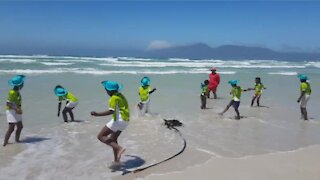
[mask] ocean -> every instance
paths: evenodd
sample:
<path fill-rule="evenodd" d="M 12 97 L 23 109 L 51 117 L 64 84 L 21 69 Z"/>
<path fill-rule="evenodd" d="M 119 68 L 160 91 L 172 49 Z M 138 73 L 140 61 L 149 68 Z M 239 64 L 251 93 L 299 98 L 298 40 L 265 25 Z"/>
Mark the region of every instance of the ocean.
<path fill-rule="evenodd" d="M 7 94 L 10 88 L 7 82 L 13 75 L 22 74 L 27 76 L 24 87 L 21 92 L 23 100 L 22 104 L 24 112 L 23 117 L 24 128 L 21 137 L 23 141 L 19 144 L 14 144 L 12 135 L 9 145 L 0 148 L 0 179 L 89 179 L 108 179 L 119 175 L 128 170 L 158 162 L 174 154 L 181 149 L 183 144 L 179 136 L 173 131 L 164 127 L 162 118 L 180 120 L 184 125 L 180 129 L 187 142 L 188 154 L 212 154 L 223 157 L 237 157 L 253 156 L 270 153 L 292 151 L 320 143 L 320 117 L 318 110 L 320 99 L 320 62 L 314 61 L 246 60 L 239 61 L 227 60 L 203 59 L 199 60 L 174 58 L 166 59 L 154 59 L 127 57 L 108 57 L 104 58 L 36 55 L 32 56 L 0 55 L 0 141 L 3 142 L 3 138 L 7 128 L 5 113 L 5 105 Z M 124 164 L 123 168 L 113 170 L 108 167 L 113 159 L 111 149 L 97 140 L 96 135 L 105 124 L 109 121 L 110 117 L 93 118 L 89 115 L 91 110 L 102 111 L 108 108 L 108 97 L 100 82 L 104 80 L 114 80 L 123 85 L 122 93 L 126 96 L 130 105 L 131 115 L 130 125 L 120 136 L 119 143 L 127 149 L 125 155 L 122 160 Z M 227 82 L 232 79 L 240 80 L 239 85 L 243 88 L 254 87 L 254 80 L 257 76 L 261 77 L 263 83 L 267 88 L 263 93 L 261 101 L 262 107 L 249 107 L 253 92 L 244 92 L 241 99 L 240 112 L 244 118 L 239 121 L 234 120 L 234 112 L 232 108 L 222 117 L 218 115 L 225 107 L 231 98 L 229 94 L 231 88 Z M 71 123 L 63 123 L 63 119 L 56 116 L 58 101 L 53 92 L 53 88 L 59 84 L 63 86 L 79 98 L 79 104 L 74 111 L 75 119 L 79 122 Z M 208 99 L 207 104 L 208 109 L 200 110 L 200 83 L 207 79 L 210 67 L 216 67 L 221 76 L 221 83 L 218 89 L 218 99 Z M 296 101 L 299 95 L 299 81 L 297 77 L 300 72 L 309 76 L 312 89 L 311 99 L 308 105 L 309 121 L 301 121 L 299 106 Z M 140 81 L 145 75 L 151 78 L 151 86 L 157 89 L 151 97 L 151 113 L 144 116 L 139 115 L 136 106 L 139 100 L 138 93 Z M 165 173 L 204 163 L 207 159 L 199 158 L 190 158 L 167 169 Z"/>

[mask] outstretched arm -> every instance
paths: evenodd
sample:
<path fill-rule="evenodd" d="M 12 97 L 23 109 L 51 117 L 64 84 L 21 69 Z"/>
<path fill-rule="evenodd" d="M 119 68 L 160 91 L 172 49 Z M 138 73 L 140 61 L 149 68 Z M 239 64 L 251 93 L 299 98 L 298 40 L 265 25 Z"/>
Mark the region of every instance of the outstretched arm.
<path fill-rule="evenodd" d="M 93 116 L 105 116 L 113 114 L 115 112 L 112 110 L 108 110 L 103 112 L 98 112 L 92 111 L 91 114 Z"/>
<path fill-rule="evenodd" d="M 156 88 L 153 89 L 148 93 L 151 94 L 155 91 L 156 91 Z"/>

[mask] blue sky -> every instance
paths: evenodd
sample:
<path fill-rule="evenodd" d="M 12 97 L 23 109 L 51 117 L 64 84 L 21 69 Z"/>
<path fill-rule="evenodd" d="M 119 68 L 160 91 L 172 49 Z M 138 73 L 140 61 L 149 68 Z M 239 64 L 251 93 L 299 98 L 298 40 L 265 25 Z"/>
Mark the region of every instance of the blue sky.
<path fill-rule="evenodd" d="M 179 45 L 185 45 L 202 42 L 214 47 L 221 45 L 230 44 L 267 47 L 278 50 L 297 51 L 320 51 L 320 2 L 183 2 L 178 2 L 0 2 L 0 48 L 21 49 L 25 48 L 34 49 L 40 48 L 85 49 L 130 49 L 139 50 L 154 49 Z"/>

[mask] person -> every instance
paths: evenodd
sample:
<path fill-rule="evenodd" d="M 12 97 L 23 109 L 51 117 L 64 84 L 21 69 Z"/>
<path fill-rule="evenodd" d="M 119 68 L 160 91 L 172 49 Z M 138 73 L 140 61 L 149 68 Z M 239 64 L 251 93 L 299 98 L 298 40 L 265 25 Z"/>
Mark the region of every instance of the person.
<path fill-rule="evenodd" d="M 307 110 L 306 107 L 308 102 L 310 98 L 311 92 L 311 87 L 309 81 L 308 83 L 308 78 L 307 76 L 303 74 L 299 74 L 298 77 L 299 78 L 301 83 L 300 86 L 300 95 L 297 101 L 299 104 L 300 102 L 301 117 L 302 119 L 307 120 L 308 120 Z"/>
<path fill-rule="evenodd" d="M 157 88 L 151 89 L 150 82 L 150 78 L 148 77 L 143 77 L 141 80 L 141 87 L 140 85 L 139 90 L 140 102 L 138 103 L 138 107 L 140 111 L 144 109 L 142 108 L 146 109 L 144 111 L 144 113 L 148 113 L 149 112 L 150 94 L 152 94 L 156 89 Z"/>
<path fill-rule="evenodd" d="M 240 82 L 237 80 L 231 80 L 228 82 L 232 87 L 232 89 L 230 93 L 232 95 L 232 99 L 228 105 L 226 107 L 223 112 L 222 112 L 218 114 L 223 115 L 232 105 L 236 113 L 236 115 L 235 119 L 239 120 L 240 118 L 240 114 L 238 109 L 240 105 L 240 100 L 242 92 L 242 91 L 246 91 L 248 90 L 243 90 L 240 86 L 236 85 Z"/>
<path fill-rule="evenodd" d="M 16 125 L 16 129 L 15 140 L 18 144 L 20 141 L 20 137 L 22 129 L 23 129 L 22 116 L 23 111 L 22 110 L 22 100 L 20 92 L 24 85 L 25 76 L 23 75 L 19 75 L 15 76 L 10 80 L 8 82 L 12 89 L 9 91 L 6 106 L 6 113 L 8 125 L 8 129 L 5 135 L 3 146 L 7 145 L 11 135 L 13 132 Z"/>
<path fill-rule="evenodd" d="M 213 96 L 214 94 L 214 99 L 217 99 L 217 88 L 220 82 L 220 75 L 216 72 L 216 68 L 214 67 L 212 67 L 211 70 L 211 74 L 209 74 L 209 84 L 208 88 L 209 90 L 208 94 L 208 98 L 210 98 L 210 93 L 212 90 Z"/>
<path fill-rule="evenodd" d="M 248 90 L 255 90 L 255 93 L 252 99 L 251 104 L 251 108 L 254 104 L 255 100 L 257 100 L 257 105 L 259 108 L 260 104 L 260 99 L 262 94 L 262 90 L 267 88 L 265 87 L 264 86 L 261 82 L 261 78 L 260 77 L 256 77 L 255 80 L 255 87 L 253 88 L 248 88 Z"/>
<path fill-rule="evenodd" d="M 112 119 L 103 127 L 97 136 L 98 140 L 112 147 L 114 155 L 114 162 L 119 163 L 121 156 L 124 152 L 126 148 L 124 148 L 118 144 L 118 137 L 120 136 L 121 132 L 125 130 L 129 123 L 130 114 L 129 107 L 128 103 L 124 95 L 119 92 L 122 88 L 117 82 L 111 81 L 103 81 L 102 83 L 107 93 L 110 97 L 109 102 L 109 109 L 105 111 L 101 112 L 92 111 L 91 114 L 93 116 L 105 116 L 112 115 Z"/>
<path fill-rule="evenodd" d="M 68 122 L 67 112 L 68 113 L 69 113 L 71 120 L 72 123 L 74 120 L 74 116 L 73 112 L 72 112 L 74 108 L 78 105 L 78 98 L 74 96 L 71 92 L 69 92 L 64 88 L 60 85 L 57 85 L 54 90 L 55 95 L 58 97 L 58 102 L 59 100 L 58 107 L 58 111 L 57 115 L 58 117 L 60 116 L 60 112 L 62 103 L 62 101 L 66 100 L 66 105 L 62 112 L 63 117 L 64 121 L 64 122 Z"/>
<path fill-rule="evenodd" d="M 202 92 L 200 96 L 201 102 L 201 109 L 206 109 L 206 99 L 208 95 L 208 90 L 209 80 L 205 80 L 203 84 L 202 82 L 201 85 Z"/>

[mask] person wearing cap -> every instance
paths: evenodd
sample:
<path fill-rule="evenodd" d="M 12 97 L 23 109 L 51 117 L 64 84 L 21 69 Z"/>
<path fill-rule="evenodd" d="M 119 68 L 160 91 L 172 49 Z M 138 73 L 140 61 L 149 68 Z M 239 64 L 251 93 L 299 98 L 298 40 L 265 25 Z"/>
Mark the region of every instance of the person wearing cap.
<path fill-rule="evenodd" d="M 74 120 L 74 115 L 72 111 L 77 105 L 78 103 L 78 98 L 74 96 L 71 92 L 69 92 L 64 88 L 61 85 L 57 85 L 54 90 L 55 95 L 58 97 L 59 104 L 58 105 L 58 111 L 57 115 L 59 118 L 60 114 L 60 113 L 62 102 L 63 101 L 65 100 L 66 101 L 66 105 L 62 112 L 63 117 L 64 121 L 64 122 L 68 122 L 67 112 L 68 113 L 69 113 L 71 120 L 72 123 Z"/>
<path fill-rule="evenodd" d="M 119 164 L 121 156 L 124 152 L 126 148 L 124 148 L 118 144 L 118 137 L 120 136 L 121 132 L 125 130 L 129 123 L 130 113 L 129 106 L 127 101 L 124 95 L 119 92 L 123 87 L 116 82 L 112 81 L 103 81 L 102 83 L 107 93 L 110 97 L 109 102 L 109 109 L 105 111 L 101 112 L 92 111 L 91 114 L 93 116 L 105 116 L 112 115 L 112 119 L 103 127 L 97 136 L 98 140 L 112 147 L 114 154 L 114 162 Z"/>
<path fill-rule="evenodd" d="M 211 74 L 209 74 L 209 83 L 208 90 L 209 90 L 208 94 L 208 98 L 210 98 L 210 92 L 211 90 L 214 95 L 214 99 L 217 99 L 217 88 L 220 82 L 220 75 L 216 72 L 216 68 L 214 67 L 212 67 L 211 70 Z"/>
<path fill-rule="evenodd" d="M 157 88 L 151 89 L 150 85 L 150 81 L 151 82 L 149 77 L 143 77 L 141 80 L 141 87 L 140 85 L 139 90 L 140 102 L 138 104 L 140 111 L 144 108 L 145 108 L 144 113 L 148 113 L 149 109 L 150 98 L 150 94 L 152 94 L 156 89 Z"/>
<path fill-rule="evenodd" d="M 299 78 L 301 83 L 300 86 L 300 95 L 297 101 L 299 104 L 300 102 L 301 117 L 302 119 L 307 120 L 308 120 L 307 110 L 306 107 L 308 102 L 310 98 L 311 92 L 311 87 L 309 82 L 308 81 L 308 77 L 306 75 L 300 74 L 299 73 L 298 78 Z"/>
<path fill-rule="evenodd" d="M 251 102 L 251 108 L 254 104 L 255 100 L 257 100 L 257 105 L 259 108 L 260 104 L 260 100 L 262 93 L 263 90 L 267 88 L 262 84 L 261 79 L 260 77 L 256 77 L 255 80 L 255 84 L 254 88 L 248 88 L 248 90 L 254 90 L 255 92 Z"/>
<path fill-rule="evenodd" d="M 242 91 L 246 91 L 248 90 L 243 90 L 240 86 L 236 85 L 240 82 L 237 80 L 231 80 L 228 82 L 232 87 L 232 89 L 230 93 L 232 95 L 232 99 L 223 112 L 222 112 L 218 114 L 223 115 L 232 105 L 235 110 L 236 114 L 236 115 L 235 119 L 239 120 L 240 118 L 240 114 L 238 109 L 240 105 L 240 100 L 242 92 Z"/>
<path fill-rule="evenodd" d="M 20 142 L 20 138 L 21 132 L 23 128 L 22 117 L 22 113 L 23 113 L 21 104 L 22 100 L 20 92 L 24 85 L 25 76 L 23 75 L 17 75 L 12 78 L 12 79 L 8 81 L 9 84 L 12 88 L 9 92 L 6 105 L 6 113 L 8 125 L 8 129 L 5 135 L 3 146 L 7 145 L 11 135 L 13 133 L 15 126 L 17 127 L 16 132 L 15 140 L 16 142 Z"/>

